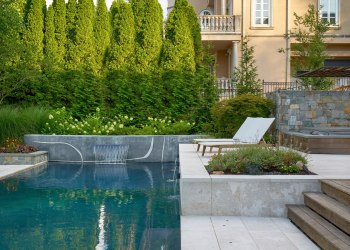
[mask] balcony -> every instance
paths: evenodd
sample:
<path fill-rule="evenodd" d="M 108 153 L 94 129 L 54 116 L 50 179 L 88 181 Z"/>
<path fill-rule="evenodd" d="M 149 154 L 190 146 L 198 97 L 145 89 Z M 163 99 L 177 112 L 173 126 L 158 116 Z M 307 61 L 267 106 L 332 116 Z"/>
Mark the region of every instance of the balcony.
<path fill-rule="evenodd" d="M 224 34 L 237 35 L 241 33 L 241 16 L 218 15 L 217 15 L 207 15 L 203 16 L 200 16 L 199 19 L 201 30 L 202 35 L 205 34 L 221 35 Z"/>

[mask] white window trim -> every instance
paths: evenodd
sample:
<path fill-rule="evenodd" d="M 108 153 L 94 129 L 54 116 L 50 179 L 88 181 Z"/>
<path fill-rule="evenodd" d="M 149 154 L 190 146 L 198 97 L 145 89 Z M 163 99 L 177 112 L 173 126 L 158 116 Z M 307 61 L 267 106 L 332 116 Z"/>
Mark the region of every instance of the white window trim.
<path fill-rule="evenodd" d="M 256 19 L 256 0 L 251 0 L 251 26 L 257 28 L 265 28 L 272 27 L 273 19 L 273 11 L 272 13 L 273 7 L 273 0 L 269 0 L 270 2 L 270 7 L 269 14 L 270 12 L 269 20 L 269 24 L 257 24 L 255 23 Z"/>
<path fill-rule="evenodd" d="M 337 0 L 337 4 L 336 9 L 337 10 L 336 15 L 336 23 L 334 24 L 329 25 L 332 27 L 336 27 L 340 26 L 340 1 L 342 0 Z M 318 3 L 318 8 L 320 12 L 321 20 L 322 20 L 321 4 L 321 1 L 319 0 Z M 328 18 L 329 20 L 329 15 Z"/>

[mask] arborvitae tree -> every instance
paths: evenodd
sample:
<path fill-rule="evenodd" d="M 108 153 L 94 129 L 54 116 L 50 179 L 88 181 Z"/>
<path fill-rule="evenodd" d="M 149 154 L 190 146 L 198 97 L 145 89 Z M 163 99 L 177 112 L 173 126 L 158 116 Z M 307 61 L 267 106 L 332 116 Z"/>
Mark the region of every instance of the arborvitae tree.
<path fill-rule="evenodd" d="M 55 39 L 57 43 L 57 64 L 63 65 L 65 57 L 66 49 L 65 49 L 67 37 L 66 32 L 66 8 L 65 1 L 63 0 L 53 0 L 53 4 L 52 4 L 54 11 L 54 21 L 55 35 Z"/>
<path fill-rule="evenodd" d="M 106 51 L 110 44 L 111 28 L 111 27 L 108 10 L 106 5 L 106 1 L 104 0 L 98 0 L 97 5 L 95 24 L 95 33 L 96 55 L 96 61 L 98 68 L 99 72 L 103 68 L 104 60 L 105 62 Z"/>
<path fill-rule="evenodd" d="M 191 24 L 188 21 L 187 12 L 188 14 L 188 4 L 187 0 L 176 0 L 173 11 L 169 15 L 166 25 L 166 32 L 162 56 L 162 64 L 165 69 L 170 70 L 183 70 L 193 72 L 195 71 L 195 53 L 193 37 Z"/>
<path fill-rule="evenodd" d="M 43 3 L 46 3 L 42 0 L 28 0 L 27 4 L 27 8 L 25 8 L 29 11 L 25 14 L 25 20 L 26 28 L 23 35 L 23 42 L 26 48 L 27 61 L 30 68 L 37 69 L 41 69 L 41 66 L 44 56 L 43 52 L 44 48 L 44 20 Z"/>
<path fill-rule="evenodd" d="M 162 46 L 163 20 L 162 9 L 160 5 L 157 0 L 150 0 L 146 1 L 142 0 L 132 0 L 131 2 L 134 14 L 135 19 L 136 41 L 135 53 L 136 65 L 137 65 L 136 69 L 142 72 L 146 72 L 157 67 L 159 63 L 161 50 Z"/>
<path fill-rule="evenodd" d="M 192 5 L 188 3 L 187 10 L 187 14 L 186 14 L 188 21 L 189 25 L 190 25 L 193 42 L 195 54 L 195 60 L 197 65 L 199 65 L 204 58 L 202 42 L 201 37 L 201 30 L 198 21 L 198 17 Z"/>
<path fill-rule="evenodd" d="M 112 3 L 110 12 L 111 12 L 112 31 L 111 44 L 110 49 L 108 54 L 107 65 L 108 69 L 113 70 L 124 70 L 130 67 L 133 63 L 133 56 L 135 48 L 135 33 L 134 18 L 132 10 L 130 4 L 122 0 L 117 0 Z"/>
<path fill-rule="evenodd" d="M 262 90 L 260 80 L 258 79 L 257 68 L 255 64 L 254 55 L 254 47 L 248 45 L 249 40 L 246 36 L 242 41 L 241 50 L 241 59 L 239 63 L 238 67 L 236 67 L 233 74 L 232 79 L 236 86 L 237 95 L 247 94 L 251 94 L 256 95 L 260 94 Z"/>
<path fill-rule="evenodd" d="M 66 66 L 68 69 L 72 69 L 76 68 L 75 61 L 74 63 L 73 59 L 75 56 L 75 45 L 76 27 L 76 23 L 77 5 L 76 0 L 68 0 L 66 7 L 66 54 L 65 56 Z"/>
<path fill-rule="evenodd" d="M 83 67 L 81 68 L 97 73 L 96 56 L 95 41 L 93 29 L 95 16 L 94 5 L 93 0 L 79 0 L 77 10 L 76 28 L 75 43 L 75 53 L 72 59 L 73 63 L 75 63 L 77 69 L 78 68 Z"/>
<path fill-rule="evenodd" d="M 54 16 L 54 10 L 52 6 L 49 6 L 46 17 L 45 22 L 45 56 L 46 62 L 45 64 L 49 67 L 53 67 L 56 63 L 58 59 L 58 54 L 57 52 L 58 48 L 57 43 L 55 37 Z"/>

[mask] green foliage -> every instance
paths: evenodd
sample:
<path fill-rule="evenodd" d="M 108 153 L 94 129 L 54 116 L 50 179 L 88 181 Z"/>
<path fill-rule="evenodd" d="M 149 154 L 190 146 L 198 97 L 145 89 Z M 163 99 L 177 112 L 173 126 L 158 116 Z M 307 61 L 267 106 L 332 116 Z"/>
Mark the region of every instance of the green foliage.
<path fill-rule="evenodd" d="M 137 123 L 133 117 L 125 115 L 119 115 L 112 118 L 107 118 L 102 116 L 99 108 L 96 108 L 96 112 L 87 116 L 86 118 L 80 120 L 73 118 L 70 112 L 68 112 L 65 107 L 52 111 L 47 115 L 48 121 L 42 131 L 43 133 L 50 134 L 70 134 L 83 135 L 87 134 L 92 135 L 117 135 L 138 134 L 140 135 L 145 134 L 150 135 L 173 134 L 189 134 L 194 124 L 180 120 L 180 121 L 172 120 L 166 117 L 162 119 L 149 117 L 144 123 Z"/>
<path fill-rule="evenodd" d="M 262 86 L 260 80 L 258 79 L 257 68 L 255 64 L 254 55 L 254 47 L 249 46 L 249 40 L 246 36 L 242 41 L 241 52 L 242 56 L 238 67 L 234 69 L 233 77 L 233 81 L 236 87 L 237 95 L 248 94 L 259 95 L 262 90 Z"/>
<path fill-rule="evenodd" d="M 74 53 L 72 59 L 73 64 L 77 70 L 84 70 L 91 71 L 95 74 L 98 70 L 96 62 L 96 52 L 94 32 L 93 32 L 95 17 L 94 5 L 93 0 L 79 0 L 77 8 L 76 22 L 75 31 L 76 31 L 75 38 L 75 46 Z"/>
<path fill-rule="evenodd" d="M 47 120 L 48 114 L 48 110 L 44 109 L 45 108 L 33 107 L 23 108 L 11 106 L 1 106 L 0 109 L 0 145 L 4 144 L 6 139 L 9 138 L 18 140 L 22 141 L 24 134 L 39 134 L 44 127 Z"/>
<path fill-rule="evenodd" d="M 271 116 L 274 112 L 275 107 L 274 103 L 270 100 L 266 98 L 261 97 L 247 94 L 230 99 L 221 101 L 214 105 L 212 111 L 213 118 L 214 122 L 214 126 L 216 131 L 216 136 L 220 137 L 224 137 L 231 138 L 243 123 L 247 117 L 267 117 Z"/>
<path fill-rule="evenodd" d="M 44 17 L 43 6 L 44 0 L 28 0 L 27 5 L 28 12 L 25 15 L 25 22 L 26 28 L 23 34 L 23 42 L 25 46 L 26 50 L 26 61 L 29 67 L 33 69 L 40 70 L 42 65 L 42 63 L 44 56 L 43 51 L 44 53 Z"/>
<path fill-rule="evenodd" d="M 95 26 L 94 32 L 95 32 L 96 55 L 97 55 L 96 59 L 98 70 L 101 71 L 104 65 L 105 58 L 107 49 L 109 47 L 110 41 L 111 31 L 110 18 L 106 4 L 106 0 L 98 0 L 97 5 L 96 15 Z"/>
<path fill-rule="evenodd" d="M 142 0 L 132 0 L 131 3 L 134 14 L 135 22 L 136 39 L 135 54 L 136 66 L 135 70 L 142 72 L 152 70 L 158 67 L 162 45 L 163 24 L 163 20 L 162 9 L 160 5 L 157 0 L 150 0 L 146 1 Z"/>
<path fill-rule="evenodd" d="M 303 167 L 307 162 L 306 158 L 295 151 L 289 150 L 278 150 L 274 148 L 258 147 L 248 147 L 244 148 L 240 148 L 228 152 L 222 155 L 216 155 L 210 160 L 206 168 L 210 172 L 217 170 L 235 174 L 250 174 L 273 173 L 277 172 L 288 173 L 297 173 L 303 170 Z"/>
<path fill-rule="evenodd" d="M 163 45 L 162 56 L 162 65 L 165 70 L 173 70 L 186 71 L 195 72 L 195 50 L 193 36 L 193 22 L 189 22 L 189 20 L 187 16 L 188 12 L 188 4 L 187 0 L 176 0 L 174 8 L 170 13 L 168 19 L 166 23 L 166 31 L 165 40 Z"/>
<path fill-rule="evenodd" d="M 44 63 L 50 67 L 54 67 L 58 60 L 58 46 L 57 42 L 55 38 L 54 15 L 54 10 L 52 6 L 49 6 L 46 17 L 45 22 L 45 59 L 46 63 Z"/>
<path fill-rule="evenodd" d="M 76 0 L 68 0 L 68 2 L 66 8 L 66 35 L 67 39 L 66 44 L 66 53 L 65 57 L 66 61 L 66 67 L 68 70 L 72 70 L 76 67 L 74 59 L 75 57 L 75 50 L 76 30 L 77 6 Z"/>
<path fill-rule="evenodd" d="M 110 12 L 111 14 L 112 31 L 111 46 L 108 52 L 107 65 L 108 69 L 113 70 L 125 70 L 130 68 L 134 63 L 135 40 L 135 36 L 134 17 L 132 10 L 131 5 L 122 0 L 113 1 Z"/>
<path fill-rule="evenodd" d="M 52 7 L 53 5 L 54 13 L 54 22 L 55 38 L 57 45 L 57 59 L 56 64 L 57 64 L 61 67 L 64 65 L 66 52 L 66 44 L 67 40 L 66 27 L 66 8 L 65 1 L 63 0 L 53 0 Z"/>
<path fill-rule="evenodd" d="M 291 48 L 295 55 L 295 57 L 292 64 L 296 72 L 301 71 L 311 71 L 322 67 L 327 56 L 325 52 L 326 50 L 326 45 L 324 39 L 324 35 L 329 29 L 330 24 L 322 20 L 319 10 L 313 5 L 310 4 L 306 14 L 300 16 L 296 13 L 294 13 L 294 22 L 296 26 L 295 30 L 290 31 L 290 36 L 294 36 L 297 43 L 293 44 Z M 304 87 L 315 90 L 327 90 L 332 86 L 332 82 L 330 79 L 322 77 L 316 77 L 312 78 L 303 78 L 302 83 Z"/>

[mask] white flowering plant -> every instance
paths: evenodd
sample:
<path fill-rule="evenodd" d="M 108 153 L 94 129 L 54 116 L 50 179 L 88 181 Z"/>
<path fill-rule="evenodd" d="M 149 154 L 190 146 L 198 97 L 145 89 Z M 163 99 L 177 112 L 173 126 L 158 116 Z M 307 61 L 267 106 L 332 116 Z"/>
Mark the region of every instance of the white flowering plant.
<path fill-rule="evenodd" d="M 100 108 L 97 108 L 95 113 L 90 115 L 83 119 L 79 120 L 75 118 L 64 108 L 53 110 L 49 115 L 49 119 L 42 132 L 46 134 L 81 135 L 129 135 L 133 134 L 138 135 L 144 134 L 145 135 L 159 135 L 182 134 L 190 134 L 195 124 L 181 120 L 177 121 L 169 117 L 159 118 L 148 117 L 147 121 L 143 123 L 137 124 L 135 119 L 127 115 L 117 115 L 112 118 L 101 117 Z"/>

